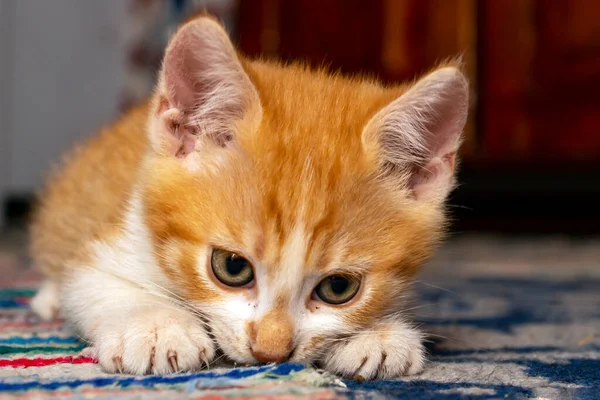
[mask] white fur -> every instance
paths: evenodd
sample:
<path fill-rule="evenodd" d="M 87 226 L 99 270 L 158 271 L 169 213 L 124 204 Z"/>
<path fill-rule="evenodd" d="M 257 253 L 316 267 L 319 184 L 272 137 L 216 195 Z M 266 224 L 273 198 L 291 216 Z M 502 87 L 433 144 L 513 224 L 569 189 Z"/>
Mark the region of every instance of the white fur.
<path fill-rule="evenodd" d="M 270 284 L 265 296 L 261 295 L 261 302 L 266 303 L 258 306 L 261 311 L 266 311 L 274 305 L 273 303 L 278 297 L 289 298 L 290 294 L 298 291 L 298 287 L 301 286 L 304 276 L 304 260 L 306 259 L 307 247 L 307 239 L 305 230 L 301 224 L 296 224 L 296 226 L 290 233 L 282 247 L 281 252 L 280 263 L 273 277 L 273 282 L 264 282 Z"/>
<path fill-rule="evenodd" d="M 141 202 L 134 198 L 126 218 L 125 231 L 111 243 L 98 241 L 91 246 L 93 259 L 88 265 L 70 267 L 71 273 L 62 291 L 62 304 L 66 315 L 94 346 L 101 365 L 110 372 L 120 371 L 137 374 L 149 372 L 160 373 L 172 372 L 176 369 L 187 370 L 201 367 L 204 360 L 211 360 L 214 354 L 214 346 L 207 334 L 199 317 L 178 302 L 175 288 L 161 271 L 154 257 L 148 232 L 141 219 Z"/>
<path fill-rule="evenodd" d="M 406 374 L 415 374 L 422 370 L 425 359 L 421 333 L 401 320 L 391 320 L 393 321 L 379 323 L 370 329 L 362 331 L 347 340 L 341 340 L 333 346 L 324 359 L 324 365 L 329 370 L 347 377 L 361 376 L 366 379 L 387 379 Z"/>
<path fill-rule="evenodd" d="M 209 305 L 198 305 L 207 316 L 210 322 L 212 332 L 219 346 L 227 356 L 235 362 L 252 364 L 258 362 L 252 355 L 250 348 L 251 344 L 246 327 L 247 322 L 254 320 L 256 315 L 255 308 L 256 302 L 248 301 L 242 293 L 229 293 L 224 301 L 213 303 Z"/>
<path fill-rule="evenodd" d="M 59 289 L 57 284 L 51 280 L 47 280 L 42 285 L 30 304 L 31 308 L 44 320 L 51 320 L 57 318 L 59 314 L 60 303 L 59 298 Z"/>

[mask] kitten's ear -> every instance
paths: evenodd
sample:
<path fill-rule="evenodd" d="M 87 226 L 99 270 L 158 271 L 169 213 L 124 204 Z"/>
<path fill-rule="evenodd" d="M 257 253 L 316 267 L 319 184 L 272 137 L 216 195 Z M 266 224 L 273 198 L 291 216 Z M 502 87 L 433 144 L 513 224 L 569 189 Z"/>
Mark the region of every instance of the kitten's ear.
<path fill-rule="evenodd" d="M 446 67 L 437 70 L 424 77 L 406 92 L 376 114 L 369 122 L 363 132 L 363 144 L 368 154 L 374 154 L 385 179 L 394 179 L 403 187 L 409 190 L 416 199 L 426 201 L 443 201 L 453 187 L 457 151 L 460 145 L 462 131 L 466 121 L 468 109 L 468 83 L 465 77 L 456 67 Z"/>
<path fill-rule="evenodd" d="M 201 17 L 185 24 L 175 33 L 166 50 L 159 78 L 158 91 L 153 107 L 150 131 L 153 148 L 161 155 L 176 156 L 183 159 L 207 145 L 217 145 L 224 148 L 234 137 L 233 130 L 235 123 L 246 116 L 248 112 L 260 113 L 260 102 L 256 90 L 242 66 L 234 48 L 225 30 L 215 21 L 207 17 Z"/>

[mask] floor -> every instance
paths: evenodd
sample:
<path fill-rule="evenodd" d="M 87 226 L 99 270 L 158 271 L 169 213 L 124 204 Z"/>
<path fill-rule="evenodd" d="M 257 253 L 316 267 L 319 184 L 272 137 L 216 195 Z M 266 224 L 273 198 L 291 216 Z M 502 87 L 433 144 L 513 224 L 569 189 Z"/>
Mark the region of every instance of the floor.
<path fill-rule="evenodd" d="M 486 399 L 491 398 L 600 399 L 600 238 L 534 237 L 507 237 L 471 234 L 454 238 L 444 246 L 415 282 L 415 288 L 420 298 L 419 321 L 430 336 L 430 361 L 421 375 L 396 381 L 372 382 L 341 381 L 319 371 L 293 365 L 269 366 L 261 368 L 221 369 L 190 374 L 152 378 L 115 377 L 102 373 L 93 359 L 77 356 L 83 346 L 63 324 L 43 324 L 30 314 L 26 304 L 38 279 L 28 260 L 22 232 L 12 232 L 0 238 L 0 289 L 0 342 L 0 399 L 5 395 L 81 398 L 91 394 L 103 398 L 165 398 L 222 398 L 226 397 L 285 398 L 392 398 L 401 397 L 429 399 Z"/>

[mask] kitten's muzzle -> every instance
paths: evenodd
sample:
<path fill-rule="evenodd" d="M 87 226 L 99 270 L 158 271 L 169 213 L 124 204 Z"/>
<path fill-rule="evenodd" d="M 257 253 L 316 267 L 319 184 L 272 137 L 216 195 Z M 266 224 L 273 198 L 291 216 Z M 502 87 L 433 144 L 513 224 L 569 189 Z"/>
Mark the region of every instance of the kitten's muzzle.
<path fill-rule="evenodd" d="M 292 321 L 286 313 L 279 311 L 272 311 L 264 316 L 258 323 L 252 322 L 249 325 L 249 331 L 251 342 L 250 350 L 254 358 L 259 361 L 264 363 L 275 362 L 282 362 L 288 360 L 293 350 L 293 337 L 294 331 Z"/>

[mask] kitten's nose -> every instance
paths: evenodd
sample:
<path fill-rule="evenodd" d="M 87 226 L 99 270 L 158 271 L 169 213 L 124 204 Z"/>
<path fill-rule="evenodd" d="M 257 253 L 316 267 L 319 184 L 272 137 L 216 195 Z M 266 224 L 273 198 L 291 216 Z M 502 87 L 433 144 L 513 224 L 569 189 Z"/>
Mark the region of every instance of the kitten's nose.
<path fill-rule="evenodd" d="M 283 362 L 288 360 L 291 353 L 287 351 L 283 352 L 272 351 L 268 350 L 256 350 L 252 349 L 251 351 L 254 358 L 261 362 L 265 363 L 278 362 Z"/>
<path fill-rule="evenodd" d="M 251 353 L 258 361 L 266 363 L 273 362 L 282 362 L 288 360 L 291 354 L 293 347 L 293 325 L 291 320 L 287 314 L 281 311 L 272 311 L 266 315 L 257 323 L 252 322 L 249 327 L 249 331 L 251 342 Z"/>

